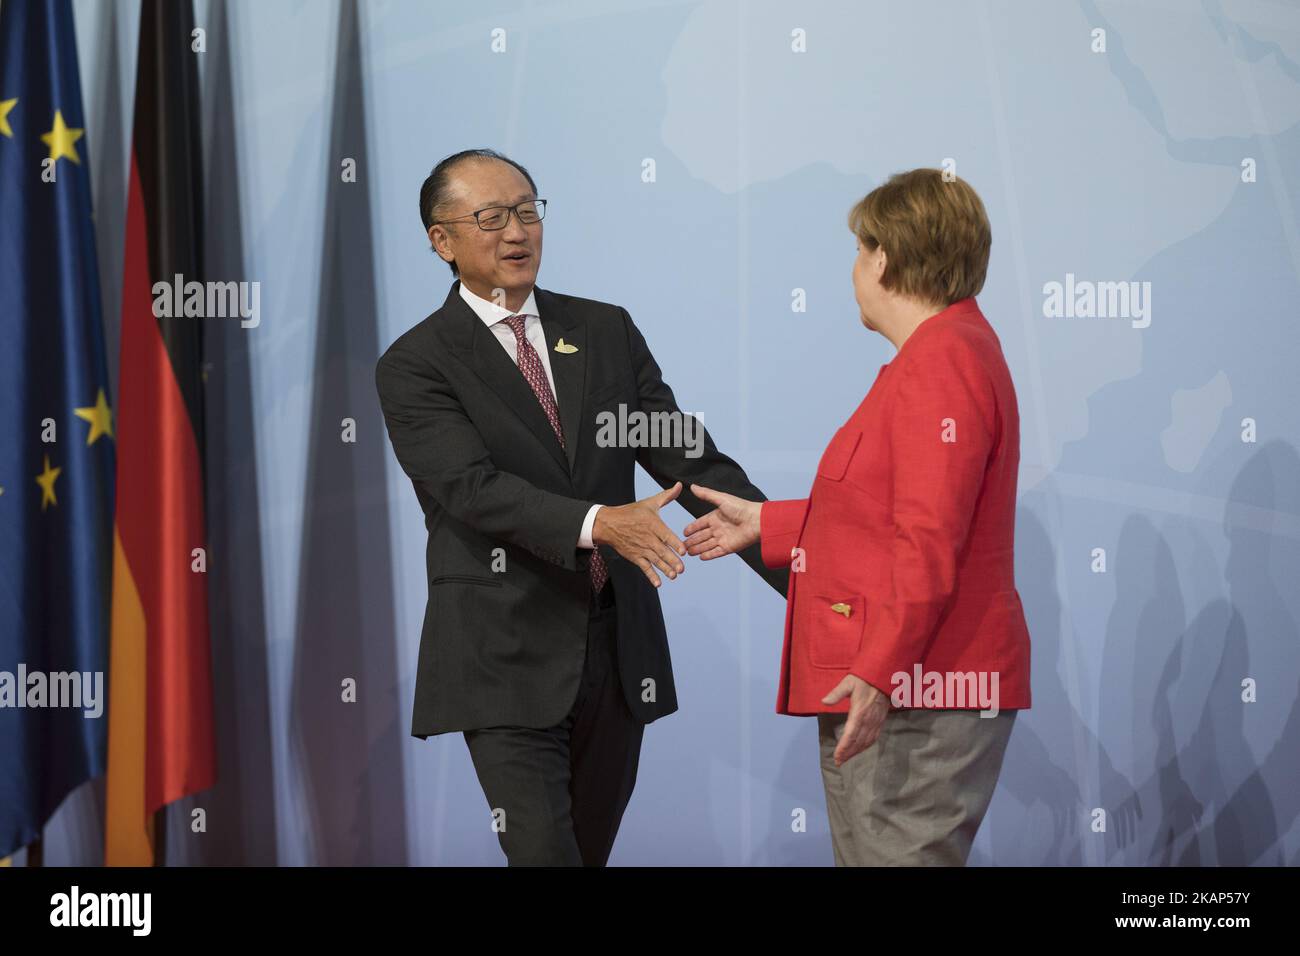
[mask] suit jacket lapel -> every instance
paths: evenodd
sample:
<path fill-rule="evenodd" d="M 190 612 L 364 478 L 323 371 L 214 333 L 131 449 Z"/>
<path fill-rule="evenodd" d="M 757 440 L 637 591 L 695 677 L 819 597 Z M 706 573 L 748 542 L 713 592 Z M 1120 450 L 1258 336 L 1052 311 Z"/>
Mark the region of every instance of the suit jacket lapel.
<path fill-rule="evenodd" d="M 444 304 L 442 322 L 446 324 L 449 342 L 461 353 L 463 359 L 493 393 L 497 395 L 528 428 L 562 468 L 568 471 L 569 463 L 536 395 L 496 338 L 461 297 L 457 280 Z M 569 440 L 569 432 L 565 428 L 566 444 Z M 560 404 L 563 425 L 563 400 Z"/>
<path fill-rule="evenodd" d="M 585 327 L 553 294 L 538 288 L 535 295 L 545 337 L 551 371 L 554 381 L 570 474 L 574 473 L 584 411 L 585 385 L 588 352 L 586 348 Z M 577 351 L 555 351 L 561 338 L 567 346 L 573 346 Z"/>

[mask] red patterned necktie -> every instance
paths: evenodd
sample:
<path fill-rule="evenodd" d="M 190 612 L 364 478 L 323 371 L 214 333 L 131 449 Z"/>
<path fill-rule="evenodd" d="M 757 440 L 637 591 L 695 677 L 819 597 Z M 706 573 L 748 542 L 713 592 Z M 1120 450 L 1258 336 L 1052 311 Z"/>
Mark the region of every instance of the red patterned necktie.
<path fill-rule="evenodd" d="M 514 333 L 517 345 L 517 366 L 540 403 L 563 450 L 565 442 L 559 418 L 557 405 L 549 384 L 542 361 L 534 348 L 525 336 L 525 316 L 513 315 L 504 320 Z M 592 548 L 588 570 L 594 593 L 599 594 L 608 578 L 607 567 L 598 549 Z"/>

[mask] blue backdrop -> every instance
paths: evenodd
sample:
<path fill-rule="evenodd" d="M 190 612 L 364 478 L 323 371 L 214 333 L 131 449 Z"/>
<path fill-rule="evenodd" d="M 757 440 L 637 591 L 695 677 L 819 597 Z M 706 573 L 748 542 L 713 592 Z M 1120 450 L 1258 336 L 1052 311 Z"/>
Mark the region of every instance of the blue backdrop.
<path fill-rule="evenodd" d="M 848 206 L 896 170 L 948 164 L 983 195 L 995 237 L 982 307 L 1000 336 L 1018 389 L 1023 429 L 1016 572 L 1032 635 L 1034 708 L 1018 719 L 997 792 L 970 859 L 975 864 L 1296 863 L 1300 858 L 1300 594 L 1300 414 L 1295 397 L 1300 141 L 1300 11 L 1278 3 L 1052 2 L 797 3 L 681 0 L 438 3 L 200 2 L 212 277 L 261 281 L 261 325 L 209 319 L 209 472 L 221 784 L 184 804 L 207 809 L 208 833 L 190 833 L 187 813 L 174 813 L 169 851 L 177 862 L 494 864 L 503 860 L 462 739 L 407 737 L 425 592 L 422 513 L 387 444 L 373 391 L 373 359 L 444 299 L 451 273 L 429 251 L 418 220 L 418 187 L 438 158 L 467 146 L 495 146 L 527 165 L 549 202 L 541 286 L 625 305 L 641 328 L 676 393 L 771 498 L 803 496 L 824 443 L 857 404 L 893 348 L 860 326 L 852 294 Z M 611 860 L 614 864 L 830 864 L 814 722 L 773 713 L 784 602 L 737 561 L 692 565 L 662 592 L 682 710 L 647 729 L 638 785 Z M 110 356 L 114 363 L 138 4 L 75 3 Z M 47 829 L 46 863 L 95 863 L 100 857 L 98 790 L 84 787 Z M 1148 315 L 1054 317 L 1046 290 L 1049 283 L 1138 283 Z M 358 679 L 358 704 L 314 691 L 322 674 Z M 357 420 L 358 443 L 339 445 L 341 418 Z M 344 158 L 357 160 L 357 183 L 340 178 Z M 664 514 L 678 530 L 690 519 L 674 504 Z"/>

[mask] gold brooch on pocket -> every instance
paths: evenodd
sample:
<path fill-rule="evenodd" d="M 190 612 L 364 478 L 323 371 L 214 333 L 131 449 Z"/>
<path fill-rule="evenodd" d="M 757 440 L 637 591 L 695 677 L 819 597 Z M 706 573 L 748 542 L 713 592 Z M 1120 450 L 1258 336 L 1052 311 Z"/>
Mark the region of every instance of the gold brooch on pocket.
<path fill-rule="evenodd" d="M 850 605 L 845 603 L 836 603 L 831 605 L 831 610 L 835 612 L 843 615 L 846 619 L 850 617 L 852 609 Z"/>

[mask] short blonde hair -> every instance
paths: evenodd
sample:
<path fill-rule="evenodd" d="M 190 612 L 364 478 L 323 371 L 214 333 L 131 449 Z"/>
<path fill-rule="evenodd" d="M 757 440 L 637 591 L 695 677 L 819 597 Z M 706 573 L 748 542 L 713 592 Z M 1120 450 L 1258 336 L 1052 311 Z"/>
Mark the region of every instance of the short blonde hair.
<path fill-rule="evenodd" d="M 883 246 L 888 261 L 880 282 L 884 288 L 927 302 L 942 302 L 945 306 L 979 293 L 985 281 L 991 244 L 991 229 L 983 203 L 970 185 L 956 176 L 946 181 L 938 169 L 923 168 L 895 174 L 853 206 L 848 217 L 849 228 L 869 251 Z"/>

